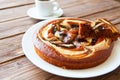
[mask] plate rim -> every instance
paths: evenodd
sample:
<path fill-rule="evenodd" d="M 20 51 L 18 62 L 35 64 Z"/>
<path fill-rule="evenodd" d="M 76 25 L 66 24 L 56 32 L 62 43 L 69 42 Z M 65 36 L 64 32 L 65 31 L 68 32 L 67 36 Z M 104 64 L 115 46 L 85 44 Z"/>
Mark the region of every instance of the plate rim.
<path fill-rule="evenodd" d="M 26 36 L 30 38 L 31 36 L 30 35 L 28 36 L 29 33 L 33 34 L 33 32 L 39 28 L 41 27 L 39 26 L 41 26 L 52 20 L 58 19 L 60 18 L 53 18 L 55 19 L 50 19 L 43 21 L 37 23 L 28 29 L 23 36 L 22 41 L 22 45 L 23 51 L 26 57 L 35 65 L 41 69 L 47 72 L 57 75 L 65 77 L 74 78 L 88 78 L 100 76 L 108 73 L 114 70 L 118 67 L 119 67 L 120 64 L 120 61 L 118 61 L 118 63 L 119 65 L 117 65 L 113 68 L 110 69 L 110 70 L 100 74 L 85 76 L 79 76 L 81 75 L 74 76 L 76 75 L 72 76 L 74 75 L 69 75 L 64 73 L 62 74 L 54 72 L 54 70 L 49 70 L 42 67 L 36 63 L 34 62 L 36 61 L 33 61 L 28 53 L 25 49 L 25 40 Z M 45 61 L 44 60 L 42 61 L 48 64 L 49 64 L 50 68 L 51 66 L 54 67 L 55 69 L 59 69 L 67 72 L 70 72 L 70 70 L 63 69 L 61 68 L 48 63 Z M 73 70 L 71 71 L 75 71 L 78 73 L 80 72 L 77 72 L 78 71 L 83 71 L 84 73 L 84 70 L 87 70 L 95 68 L 94 66 L 93 68 L 78 70 Z M 36 56 L 40 58 L 42 60 L 37 54 L 34 50 L 35 54 L 34 56 Z M 101 65 L 103 64 L 98 65 L 97 67 Z"/>

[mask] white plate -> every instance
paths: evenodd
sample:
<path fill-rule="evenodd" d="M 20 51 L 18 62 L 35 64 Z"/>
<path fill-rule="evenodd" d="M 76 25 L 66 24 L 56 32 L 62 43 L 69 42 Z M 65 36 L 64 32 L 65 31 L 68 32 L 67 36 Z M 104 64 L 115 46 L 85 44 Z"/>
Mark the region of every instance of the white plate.
<path fill-rule="evenodd" d="M 33 26 L 29 29 L 28 30 L 24 35 L 22 41 L 22 47 L 25 54 L 30 61 L 38 67 L 50 73 L 55 74 L 61 76 L 67 77 L 78 78 L 86 78 L 98 76 L 108 73 L 112 71 L 117 68 L 120 64 L 120 41 L 116 41 L 115 44 L 114 48 L 113 48 L 111 56 L 103 63 L 95 67 L 86 69 L 74 70 L 68 70 L 60 68 L 50 64 L 43 60 L 38 56 L 34 50 L 32 42 L 32 35 L 34 34 L 35 30 L 36 30 L 48 22 L 54 19 L 48 19 L 50 20 L 46 20 L 38 23 Z"/>
<path fill-rule="evenodd" d="M 40 16 L 37 11 L 35 7 L 31 8 L 27 11 L 28 16 L 29 16 L 36 19 L 45 19 L 56 18 L 62 16 L 63 12 L 63 10 L 61 8 L 54 12 L 53 15 L 46 17 Z"/>

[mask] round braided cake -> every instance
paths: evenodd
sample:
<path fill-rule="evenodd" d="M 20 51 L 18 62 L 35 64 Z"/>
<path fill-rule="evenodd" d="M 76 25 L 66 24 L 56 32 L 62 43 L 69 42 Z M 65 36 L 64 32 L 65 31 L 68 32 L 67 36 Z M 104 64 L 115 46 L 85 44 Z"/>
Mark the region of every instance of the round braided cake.
<path fill-rule="evenodd" d="M 114 25 L 105 19 L 99 19 L 92 22 L 91 21 L 83 20 L 75 18 L 60 18 L 51 21 L 47 23 L 38 30 L 34 36 L 33 42 L 35 51 L 41 58 L 49 63 L 62 68 L 69 69 L 81 69 L 93 67 L 98 65 L 102 63 L 110 56 L 113 46 L 113 41 L 117 40 L 118 37 L 120 37 L 120 33 L 118 31 L 114 26 Z"/>

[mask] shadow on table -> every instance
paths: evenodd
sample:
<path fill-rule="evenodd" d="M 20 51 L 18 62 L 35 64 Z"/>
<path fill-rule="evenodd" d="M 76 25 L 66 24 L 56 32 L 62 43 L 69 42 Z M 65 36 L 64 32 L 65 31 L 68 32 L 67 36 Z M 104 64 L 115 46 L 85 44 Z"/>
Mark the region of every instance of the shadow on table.
<path fill-rule="evenodd" d="M 119 2 L 120 2 L 120 0 L 114 0 Z"/>

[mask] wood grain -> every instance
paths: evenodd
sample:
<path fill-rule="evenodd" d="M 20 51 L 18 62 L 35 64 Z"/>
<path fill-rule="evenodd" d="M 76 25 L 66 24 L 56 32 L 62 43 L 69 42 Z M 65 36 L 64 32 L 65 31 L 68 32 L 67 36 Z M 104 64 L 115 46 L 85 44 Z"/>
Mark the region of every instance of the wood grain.
<path fill-rule="evenodd" d="M 40 21 L 38 20 L 33 19 L 29 17 L 28 17 L 26 13 L 28 9 L 34 6 L 34 0 L 0 0 L 0 5 L 1 3 L 0 10 L 0 80 L 120 80 L 120 67 L 117 68 L 117 69 L 110 73 L 105 75 L 93 78 L 81 79 L 67 78 L 54 75 L 46 72 L 38 68 L 34 65 L 24 56 L 24 52 L 22 50 L 21 43 L 24 32 L 30 27 L 36 23 Z M 100 18 L 106 18 L 116 25 L 116 26 L 120 31 L 120 2 L 113 0 L 57 0 L 64 11 L 64 17 L 77 17 L 85 19 L 94 20 Z"/>
<path fill-rule="evenodd" d="M 120 24 L 117 24 L 116 26 L 120 33 Z"/>
<path fill-rule="evenodd" d="M 0 5 L 1 3 L 0 10 L 11 8 L 22 6 L 27 5 L 34 4 L 35 2 L 35 0 L 0 0 Z M 74 0 L 68 0 L 70 1 L 62 0 L 57 0 L 55 1 L 59 2 L 60 6 L 63 7 L 64 5 L 73 3 L 74 2 L 76 4 L 76 1 L 79 2 L 77 4 L 83 2 L 83 1 Z M 83 0 L 86 1 L 88 0 Z M 73 5 L 74 4 L 72 4 L 72 5 Z"/>
<path fill-rule="evenodd" d="M 0 39 L 6 38 L 6 37 L 21 33 L 25 32 L 31 25 L 36 23 L 37 22 L 39 21 L 35 20 L 34 20 L 28 17 L 23 17 L 25 18 L 16 19 L 14 20 L 1 23 L 0 24 L 0 33 L 1 31 L 0 35 Z M 112 20 L 113 17 L 115 25 L 117 21 L 118 24 L 119 22 L 120 14 L 119 16 L 120 11 L 120 7 L 114 9 L 110 10 L 109 10 L 102 12 L 97 13 L 93 15 L 89 15 L 81 17 L 80 15 L 77 15 L 77 17 L 82 18 L 93 20 L 97 19 L 98 18 L 107 18 L 108 20 Z M 71 16 L 69 14 L 66 16 Z M 87 10 L 86 13 L 88 13 Z M 114 11 L 114 15 L 113 13 Z"/>
<path fill-rule="evenodd" d="M 10 8 L 19 6 L 28 5 L 34 3 L 34 0 L 0 0 L 0 5 L 1 3 L 0 8 L 0 10 Z"/>
<path fill-rule="evenodd" d="M 64 16 L 71 16 L 76 17 L 80 16 L 78 17 L 82 16 L 80 17 L 84 16 L 97 13 L 98 12 L 102 12 L 108 10 L 113 9 L 117 7 L 120 7 L 120 3 L 115 1 L 109 0 L 96 0 L 92 1 L 94 0 L 88 0 L 90 1 L 84 4 L 80 4 L 72 7 L 67 7 L 69 8 L 64 9 Z M 66 14 L 68 15 L 65 15 Z"/>
<path fill-rule="evenodd" d="M 24 35 L 19 35 L 14 37 L 13 37 L 1 40 L 0 41 L 0 45 L 3 45 L 1 46 L 0 47 L 0 63 L 2 63 L 3 62 L 14 58 L 17 57 L 24 55 L 22 49 L 21 44 L 22 40 L 22 36 Z"/>
<path fill-rule="evenodd" d="M 37 20 L 34 20 L 28 17 L 23 18 L 19 19 L 6 22 L 2 23 L 0 23 L 0 29 L 1 27 L 0 32 L 1 32 L 0 35 L 0 39 L 3 39 L 10 36 L 17 34 L 23 33 L 30 27 L 34 24 L 38 22 Z M 119 15 L 120 11 L 120 7 L 110 10 L 102 12 L 97 13 L 93 15 L 85 16 L 84 17 L 78 16 L 80 18 L 89 19 L 90 20 L 94 20 L 100 18 L 107 18 L 108 20 L 112 20 L 113 23 L 116 24 L 120 22 L 120 18 L 119 20 L 120 16 L 120 13 Z M 114 15 L 113 13 L 114 11 Z"/>
<path fill-rule="evenodd" d="M 0 0 L 0 4 L 1 3 L 5 4 L 0 7 L 2 8 L 0 9 L 3 9 L 0 13 L 0 22 L 4 22 L 14 20 L 21 18 L 23 18 L 27 16 L 27 10 L 30 8 L 35 6 L 35 4 L 31 4 L 29 3 L 33 3 L 33 0 L 32 2 L 28 0 L 24 0 L 20 1 L 16 0 L 18 1 L 14 0 L 12 0 L 10 4 L 9 5 L 9 1 L 2 0 L 1 2 Z M 56 1 L 60 2 L 60 6 L 65 6 L 69 7 L 70 4 L 74 2 L 75 4 L 71 6 L 75 6 L 76 5 L 75 1 L 77 0 L 73 0 L 65 1 L 65 4 L 63 1 L 65 0 L 58 0 Z M 5 9 L 6 6 L 10 6 L 9 7 Z M 29 5 L 25 5 L 25 4 L 29 4 Z M 2 7 L 2 6 L 5 7 L 3 8 Z"/>
<path fill-rule="evenodd" d="M 20 53 L 20 54 L 15 53 L 15 51 L 19 50 L 23 50 L 21 48 L 21 43 L 20 45 L 22 37 L 16 37 L 20 35 L 18 34 L 23 34 L 29 27 L 39 21 L 35 20 L 34 20 L 30 18 L 26 17 L 25 18 L 14 20 L 2 23 L 0 23 L 1 28 L 0 31 L 1 32 L 0 35 L 0 39 L 4 39 L 1 41 L 0 42 L 1 42 L 0 45 L 4 45 L 4 43 L 10 44 L 11 45 L 11 43 L 9 43 L 9 38 L 12 42 L 13 38 L 15 40 L 16 38 L 18 42 L 19 41 L 20 42 L 12 43 L 12 44 L 17 45 L 19 46 L 8 46 L 9 45 L 4 46 L 0 46 L 1 51 L 0 55 L 0 63 L 1 63 L 8 60 L 24 55 L 25 54 Z M 102 17 L 109 19 L 107 20 L 111 20 L 114 24 L 120 23 L 119 12 L 120 14 L 120 8 L 116 8 L 116 9 L 106 11 L 97 13 L 97 14 L 87 16 L 83 17 L 80 16 L 80 18 L 83 18 L 93 20 L 99 18 L 104 18 Z M 7 49 L 6 48 L 7 46 L 8 49 L 4 51 L 1 50 Z M 120 27 L 118 26 L 117 27 L 120 31 Z M 12 56 L 11 56 L 9 52 L 11 52 Z M 16 49 L 16 47 L 20 48 L 18 49 Z M 9 50 L 12 49 L 13 49 L 13 51 Z M 9 47 L 10 47 L 12 48 L 9 49 Z M 111 13 L 115 12 L 114 13 L 114 14 Z M 2 42 L 3 41 L 5 42 Z"/>
<path fill-rule="evenodd" d="M 2 23 L 0 23 L 0 29 L 1 27 L 0 32 L 0 39 L 1 39 L 11 36 L 18 34 L 23 33 L 34 24 L 39 21 L 35 20 L 34 20 L 28 17 L 23 18 L 19 19 L 6 22 Z"/>
<path fill-rule="evenodd" d="M 10 60 L 24 55 L 23 51 L 22 50 L 21 43 L 23 42 L 21 42 L 23 34 L 19 35 L 17 35 L 12 37 L 1 40 L 0 41 L 0 45 L 3 45 L 1 46 L 0 47 L 0 63 L 3 63 Z M 119 29 L 120 32 L 120 23 L 115 26 Z"/>
<path fill-rule="evenodd" d="M 0 65 L 0 79 L 3 80 L 34 80 L 32 79 L 37 80 L 119 80 L 120 78 L 120 74 L 119 70 L 120 72 L 120 67 L 118 68 L 114 71 L 108 74 L 104 75 L 101 77 L 102 76 L 92 78 L 82 79 L 66 78 L 54 75 L 53 75 L 42 70 L 33 65 L 33 64 L 24 57 L 23 57 L 16 59 L 12 61 L 8 62 L 5 63 Z"/>
<path fill-rule="evenodd" d="M 94 19 L 103 18 L 107 18 L 108 20 L 112 20 L 119 19 L 120 17 L 120 7 L 113 9 L 102 12 L 97 13 L 92 15 L 84 16 L 85 19 L 96 20 Z M 78 18 L 83 18 L 81 16 Z M 113 13 L 114 13 L 114 14 L 113 15 Z M 118 22 L 119 22 L 119 21 L 118 20 Z M 114 21 L 114 23 L 115 23 L 115 22 Z"/>
<path fill-rule="evenodd" d="M 27 5 L 25 6 L 18 7 L 7 9 L 1 10 L 0 13 L 0 22 L 4 22 L 18 19 L 18 18 L 22 18 L 26 16 L 27 16 L 27 15 L 26 11 L 30 8 L 34 6 L 35 5 Z"/>
<path fill-rule="evenodd" d="M 9 62 L 7 62 L 4 64 L 0 65 L 0 80 L 34 80 L 32 79 L 37 80 L 44 80 L 50 77 L 51 75 L 52 74 L 43 71 L 35 66 L 24 57 L 20 58 L 19 58 Z"/>
<path fill-rule="evenodd" d="M 77 0 L 68 4 L 67 3 L 65 4 L 64 2 L 64 6 L 70 5 L 69 7 L 65 8 L 63 8 L 64 12 L 64 16 L 73 16 L 71 17 L 84 16 L 90 14 L 92 14 L 100 11 L 107 10 L 113 8 L 118 7 L 120 6 L 118 2 L 110 0 L 95 0 L 97 1 L 93 0 L 89 0 L 91 1 L 85 3 L 86 0 L 78 1 L 81 2 L 81 4 L 72 5 L 72 4 L 77 3 L 78 3 L 79 2 L 77 1 Z M 0 16 L 1 14 L 0 21 L 1 22 L 8 21 L 20 18 L 26 17 L 27 15 L 26 13 L 28 9 L 34 6 L 34 4 L 32 5 L 30 5 L 18 7 L 8 9 L 2 10 L 1 11 Z M 62 7 L 62 4 L 61 5 Z M 83 3 L 84 2 L 84 4 Z"/>

